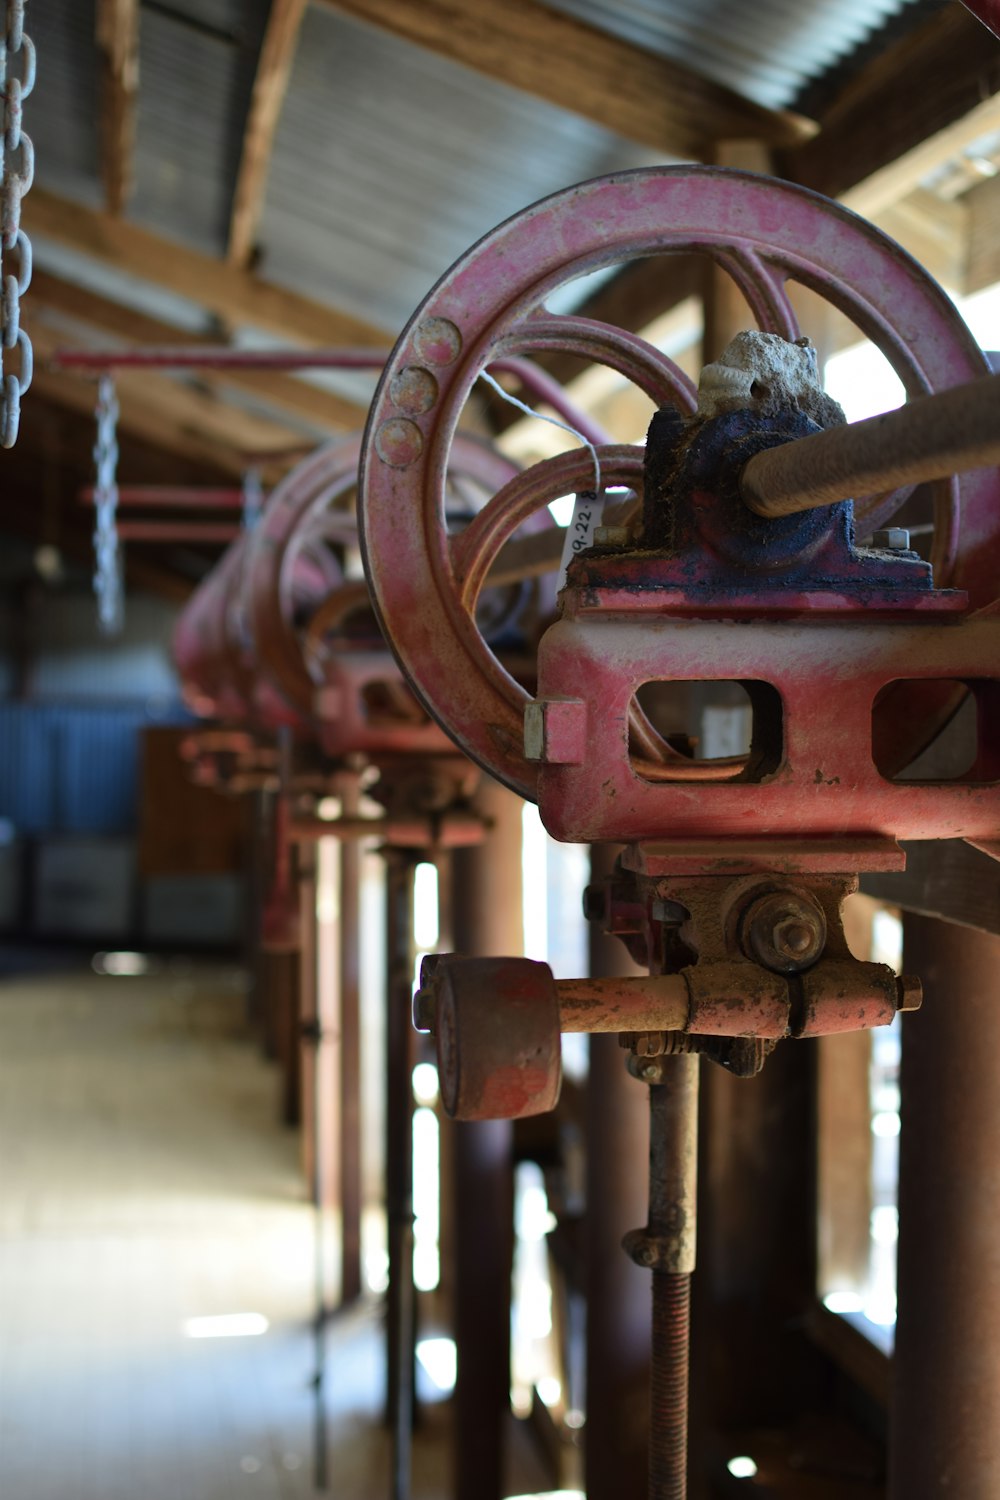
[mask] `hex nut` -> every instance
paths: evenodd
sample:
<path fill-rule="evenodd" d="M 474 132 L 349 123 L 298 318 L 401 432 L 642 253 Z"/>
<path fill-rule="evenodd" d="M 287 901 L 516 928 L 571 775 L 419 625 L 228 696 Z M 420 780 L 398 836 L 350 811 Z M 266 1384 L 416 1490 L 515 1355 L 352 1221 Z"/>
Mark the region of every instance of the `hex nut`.
<path fill-rule="evenodd" d="M 909 531 L 901 527 L 891 527 L 875 531 L 872 540 L 873 547 L 880 550 L 899 551 L 907 551 L 910 547 L 910 538 Z"/>
<path fill-rule="evenodd" d="M 527 704 L 524 711 L 524 755 L 527 760 L 548 764 L 583 764 L 587 753 L 587 706 L 581 699 L 537 699 Z"/>
<path fill-rule="evenodd" d="M 783 890 L 769 893 L 752 902 L 742 916 L 740 934 L 744 952 L 773 973 L 796 973 L 807 969 L 821 957 L 826 945 L 827 930 L 825 914 L 819 904 L 808 892 L 799 890 Z"/>

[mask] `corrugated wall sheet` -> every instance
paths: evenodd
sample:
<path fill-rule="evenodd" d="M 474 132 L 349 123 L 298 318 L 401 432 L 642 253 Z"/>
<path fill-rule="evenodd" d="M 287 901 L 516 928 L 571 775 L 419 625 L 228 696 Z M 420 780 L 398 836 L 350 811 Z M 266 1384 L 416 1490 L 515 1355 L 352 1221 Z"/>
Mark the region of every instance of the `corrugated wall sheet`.
<path fill-rule="evenodd" d="M 137 782 L 140 729 L 149 721 L 141 706 L 97 708 L 0 703 L 0 816 L 10 820 L 19 835 L 34 835 L 58 833 L 128 833 L 137 823 Z"/>

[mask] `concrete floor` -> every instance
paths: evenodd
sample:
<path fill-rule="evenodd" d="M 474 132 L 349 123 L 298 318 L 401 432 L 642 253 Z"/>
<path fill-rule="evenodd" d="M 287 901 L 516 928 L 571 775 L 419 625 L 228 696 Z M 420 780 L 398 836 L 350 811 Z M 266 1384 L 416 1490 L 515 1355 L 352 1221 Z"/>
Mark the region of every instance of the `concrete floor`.
<path fill-rule="evenodd" d="M 88 973 L 4 980 L 0 987 L 0 1495 L 11 1500 L 296 1500 L 314 1495 L 313 1214 L 306 1202 L 295 1136 L 277 1125 L 277 1079 L 245 1026 L 241 974 L 206 967 L 139 978 L 115 978 Z M 366 1304 L 330 1324 L 326 1393 L 330 1491 L 340 1500 L 369 1500 L 388 1493 L 386 1441 L 377 1419 L 382 1378 L 378 1305 Z M 445 1495 L 444 1410 L 437 1408 L 417 1438 L 414 1500 Z M 182 1332 L 191 1317 L 240 1312 L 263 1313 L 270 1325 L 263 1336 L 194 1340 Z"/>

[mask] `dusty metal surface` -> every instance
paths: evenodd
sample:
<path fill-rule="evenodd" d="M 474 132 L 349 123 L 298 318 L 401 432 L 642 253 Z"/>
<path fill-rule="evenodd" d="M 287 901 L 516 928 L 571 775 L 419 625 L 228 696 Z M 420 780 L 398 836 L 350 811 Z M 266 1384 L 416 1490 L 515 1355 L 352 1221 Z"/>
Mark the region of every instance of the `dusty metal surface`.
<path fill-rule="evenodd" d="M 463 541 L 449 544 L 443 527 L 443 482 L 448 450 L 462 408 L 480 369 L 499 353 L 529 353 L 542 347 L 582 352 L 627 374 L 659 404 L 690 413 L 695 403 L 690 383 L 660 353 L 620 330 L 542 311 L 541 303 L 556 284 L 624 257 L 691 249 L 706 253 L 732 277 L 748 301 L 749 317 L 765 330 L 795 339 L 800 333 L 785 290 L 785 280 L 799 280 L 840 306 L 883 351 L 911 397 L 938 391 L 986 373 L 986 363 L 940 289 L 896 245 L 843 209 L 784 183 L 708 168 L 661 168 L 597 180 L 544 201 L 488 235 L 441 280 L 406 328 L 387 366 L 370 415 L 362 464 L 362 517 L 366 563 L 379 616 L 408 674 L 432 712 L 461 736 L 462 746 L 493 774 L 527 797 L 537 795 L 539 772 L 520 749 L 526 695 L 502 669 L 470 624 L 470 603 L 494 549 L 505 539 L 507 495 L 498 496 Z M 980 471 L 961 480 L 962 530 L 958 537 L 952 491 L 944 485 L 938 504 L 936 583 L 966 590 L 976 608 L 993 601 L 996 587 L 986 557 L 1000 521 L 996 473 Z M 397 373 L 415 367 L 432 372 L 438 396 L 425 411 L 402 415 L 391 398 Z M 540 505 L 571 488 L 586 488 L 590 458 L 578 455 L 551 468 L 552 491 L 538 483 L 531 503 Z M 603 482 L 626 483 L 627 453 L 607 457 Z M 883 524 L 899 496 L 869 508 L 865 524 Z M 614 836 L 582 828 L 574 838 Z M 806 595 L 795 602 L 799 611 L 818 602 Z M 532 486 L 528 481 L 515 497 L 520 504 Z"/>

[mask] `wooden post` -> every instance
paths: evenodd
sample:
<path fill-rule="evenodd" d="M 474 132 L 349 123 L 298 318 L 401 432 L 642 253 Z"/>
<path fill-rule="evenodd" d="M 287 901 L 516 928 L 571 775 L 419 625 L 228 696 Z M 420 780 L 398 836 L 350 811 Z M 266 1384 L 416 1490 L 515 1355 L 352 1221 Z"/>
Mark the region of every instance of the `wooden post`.
<path fill-rule="evenodd" d="M 650 1296 L 648 1273 L 636 1266 L 622 1248 L 622 1235 L 647 1221 L 648 1090 L 626 1072 L 627 1053 L 618 1044 L 617 1036 L 590 1037 L 586 1108 L 587 1207 L 586 1212 L 586 1296 L 587 1300 L 585 1486 L 588 1500 L 617 1500 L 645 1493 L 649 1422 Z M 607 936 L 590 924 L 590 973 L 594 977 L 641 973 L 620 941 Z M 612 870 L 618 850 L 614 845 L 591 846 L 591 879 L 597 883 Z"/>
<path fill-rule="evenodd" d="M 457 1359 L 454 1422 L 454 1500 L 499 1500 L 505 1492 L 504 1429 L 509 1409 L 510 1365 L 510 1305 L 513 1246 L 513 1202 L 512 1129 L 510 1121 L 445 1123 L 452 1137 L 455 1277 L 455 1332 Z M 521 854 L 521 801 L 508 790 L 485 778 L 476 803 L 493 825 L 484 845 L 456 851 L 453 858 L 452 921 L 456 951 L 469 956 L 520 955 L 523 945 Z"/>

